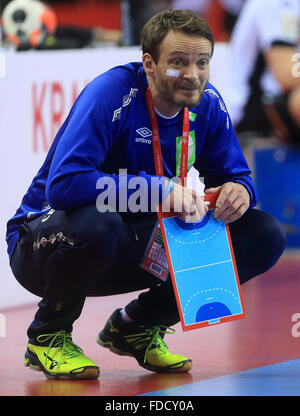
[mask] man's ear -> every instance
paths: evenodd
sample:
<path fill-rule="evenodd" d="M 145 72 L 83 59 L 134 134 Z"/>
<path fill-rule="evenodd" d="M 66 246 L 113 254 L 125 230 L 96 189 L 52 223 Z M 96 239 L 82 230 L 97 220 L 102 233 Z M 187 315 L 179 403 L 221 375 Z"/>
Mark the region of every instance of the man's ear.
<path fill-rule="evenodd" d="M 149 53 L 145 53 L 142 58 L 142 61 L 144 69 L 147 75 L 148 76 L 153 77 L 154 75 L 154 65 L 155 65 L 154 61 L 152 57 Z"/>

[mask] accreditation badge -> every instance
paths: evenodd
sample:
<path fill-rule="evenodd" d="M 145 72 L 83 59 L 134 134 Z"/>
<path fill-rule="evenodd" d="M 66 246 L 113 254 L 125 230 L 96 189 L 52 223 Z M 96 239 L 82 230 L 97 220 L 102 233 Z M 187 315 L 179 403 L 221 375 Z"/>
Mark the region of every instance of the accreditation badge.
<path fill-rule="evenodd" d="M 145 252 L 144 258 L 140 266 L 142 268 L 163 281 L 167 280 L 169 273 L 169 269 L 167 257 L 166 252 L 164 248 L 163 238 L 161 232 L 160 226 L 158 220 L 157 223 L 152 234 Z"/>

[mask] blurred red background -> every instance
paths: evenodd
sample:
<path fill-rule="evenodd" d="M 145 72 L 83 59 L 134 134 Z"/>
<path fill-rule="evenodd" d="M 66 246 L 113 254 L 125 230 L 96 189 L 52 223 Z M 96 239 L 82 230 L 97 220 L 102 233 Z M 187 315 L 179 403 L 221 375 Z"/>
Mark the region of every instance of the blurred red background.
<path fill-rule="evenodd" d="M 120 0 L 71 0 L 73 1 L 51 2 L 51 5 L 57 13 L 58 20 L 61 25 L 75 25 L 83 27 L 101 26 L 101 27 L 109 29 L 120 29 L 121 25 L 121 21 Z M 213 31 L 216 41 L 227 41 L 228 37 L 223 28 L 224 22 L 224 11 L 218 1 L 212 1 L 209 9 L 205 17 Z"/>

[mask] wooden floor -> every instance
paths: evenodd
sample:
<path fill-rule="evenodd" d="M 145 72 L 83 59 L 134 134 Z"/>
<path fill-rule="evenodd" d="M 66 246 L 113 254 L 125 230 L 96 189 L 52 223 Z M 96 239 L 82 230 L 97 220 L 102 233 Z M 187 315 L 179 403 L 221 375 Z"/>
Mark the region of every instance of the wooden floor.
<path fill-rule="evenodd" d="M 191 373 L 179 375 L 164 375 L 151 373 L 138 366 L 134 358 L 117 356 L 96 344 L 97 335 L 114 309 L 124 306 L 127 302 L 135 297 L 136 293 L 104 298 L 88 298 L 82 314 L 74 326 L 73 340 L 84 349 L 85 353 L 100 366 L 101 372 L 100 378 L 95 381 L 59 381 L 47 380 L 41 372 L 35 372 L 23 366 L 23 357 L 27 343 L 26 330 L 32 319 L 36 309 L 36 305 L 2 311 L 6 320 L 6 336 L 0 339 L 1 354 L 0 373 L 0 396 L 133 396 L 165 391 L 177 387 L 186 385 L 199 386 L 201 396 L 201 380 L 227 380 L 226 376 L 270 365 L 297 359 L 300 354 L 300 338 L 296 338 L 297 333 L 296 326 L 292 332 L 292 316 L 300 311 L 300 253 L 290 253 L 286 252 L 273 269 L 242 286 L 242 290 L 247 315 L 245 319 L 212 327 L 183 332 L 179 324 L 175 335 L 169 335 L 165 339 L 171 351 L 188 356 L 194 361 Z M 283 371 L 280 385 L 285 386 L 285 373 Z M 222 395 L 222 382 L 217 394 Z M 277 370 L 277 377 L 281 377 Z"/>

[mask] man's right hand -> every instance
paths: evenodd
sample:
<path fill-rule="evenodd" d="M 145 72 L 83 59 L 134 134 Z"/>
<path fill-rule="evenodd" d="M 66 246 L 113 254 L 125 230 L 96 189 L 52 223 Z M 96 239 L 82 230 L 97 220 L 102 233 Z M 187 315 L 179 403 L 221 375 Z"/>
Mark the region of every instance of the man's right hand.
<path fill-rule="evenodd" d="M 162 204 L 162 212 L 173 212 L 177 214 L 179 218 L 186 222 L 198 222 L 202 220 L 205 216 L 208 211 L 208 207 L 205 203 L 204 199 L 199 193 L 192 189 L 184 187 L 179 184 L 174 182 L 173 188 L 169 195 L 166 197 Z"/>

